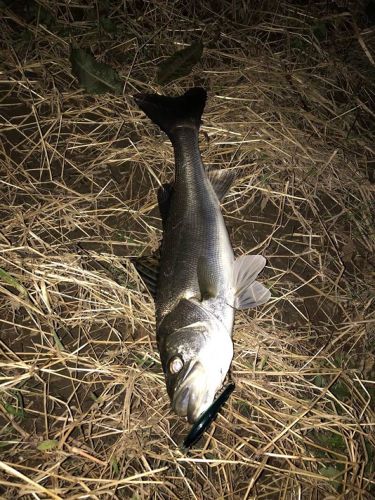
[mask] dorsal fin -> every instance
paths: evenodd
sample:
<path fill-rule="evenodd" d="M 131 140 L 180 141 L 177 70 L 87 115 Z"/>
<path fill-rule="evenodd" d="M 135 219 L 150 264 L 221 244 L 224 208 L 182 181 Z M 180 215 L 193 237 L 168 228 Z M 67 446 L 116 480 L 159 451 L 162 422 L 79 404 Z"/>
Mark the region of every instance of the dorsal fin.
<path fill-rule="evenodd" d="M 232 184 L 238 175 L 238 171 L 233 170 L 219 169 L 210 169 L 207 171 L 207 175 L 211 183 L 220 202 L 222 201 L 230 188 Z"/>

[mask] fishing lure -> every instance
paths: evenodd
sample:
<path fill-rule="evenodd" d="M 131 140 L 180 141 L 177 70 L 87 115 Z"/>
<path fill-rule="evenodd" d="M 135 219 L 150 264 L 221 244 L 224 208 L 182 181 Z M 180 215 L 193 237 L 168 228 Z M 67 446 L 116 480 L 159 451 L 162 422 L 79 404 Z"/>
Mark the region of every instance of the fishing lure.
<path fill-rule="evenodd" d="M 183 443 L 183 448 L 188 449 L 191 447 L 199 440 L 215 418 L 235 388 L 235 384 L 231 382 L 227 386 L 224 390 L 216 399 L 208 409 L 202 413 L 202 414 L 193 425 L 189 433 L 185 439 Z"/>

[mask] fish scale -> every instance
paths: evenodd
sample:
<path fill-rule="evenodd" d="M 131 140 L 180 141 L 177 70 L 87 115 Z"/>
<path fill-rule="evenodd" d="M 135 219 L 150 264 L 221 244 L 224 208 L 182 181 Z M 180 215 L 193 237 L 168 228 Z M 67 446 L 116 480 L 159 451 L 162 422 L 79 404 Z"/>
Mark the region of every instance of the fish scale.
<path fill-rule="evenodd" d="M 170 208 L 163 239 L 159 278 L 156 299 L 156 304 L 158 323 L 162 322 L 165 315 L 171 312 L 180 298 L 187 297 L 200 297 L 197 272 L 197 265 L 199 257 L 204 257 L 211 263 L 217 278 L 221 297 L 229 297 L 231 286 L 231 273 L 234 257 L 228 235 L 220 209 L 218 199 L 208 179 L 201 160 L 198 147 L 198 131 L 193 129 L 187 129 L 179 128 L 177 138 L 174 142 L 174 149 L 176 161 L 176 176 L 170 203 Z M 227 313 L 232 314 L 230 305 Z"/>

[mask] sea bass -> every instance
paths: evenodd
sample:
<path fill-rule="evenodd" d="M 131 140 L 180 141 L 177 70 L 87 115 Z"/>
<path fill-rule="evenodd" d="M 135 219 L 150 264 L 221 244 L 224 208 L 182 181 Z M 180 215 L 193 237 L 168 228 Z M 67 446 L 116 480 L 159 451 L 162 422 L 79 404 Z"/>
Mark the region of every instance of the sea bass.
<path fill-rule="evenodd" d="M 192 424 L 211 405 L 229 370 L 233 355 L 232 335 L 235 309 L 251 308 L 267 302 L 270 297 L 270 291 L 255 280 L 267 261 L 261 255 L 243 256 L 235 259 L 220 207 L 221 202 L 236 176 L 232 170 L 221 169 L 206 171 L 201 160 L 198 137 L 201 119 L 206 100 L 206 91 L 201 88 L 192 88 L 182 96 L 170 97 L 153 94 L 140 94 L 134 97 L 142 111 L 167 134 L 173 146 L 175 158 L 175 181 L 159 189 L 158 196 L 159 209 L 162 217 L 163 237 L 160 252 L 160 264 L 157 278 L 155 300 L 157 341 L 169 396 L 176 414 L 187 417 Z"/>

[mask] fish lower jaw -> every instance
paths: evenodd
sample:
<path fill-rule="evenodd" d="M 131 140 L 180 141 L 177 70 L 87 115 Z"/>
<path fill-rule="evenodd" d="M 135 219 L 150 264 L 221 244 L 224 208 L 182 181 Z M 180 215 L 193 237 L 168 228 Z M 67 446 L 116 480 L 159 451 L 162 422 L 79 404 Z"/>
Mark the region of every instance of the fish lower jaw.
<path fill-rule="evenodd" d="M 187 417 L 187 419 L 190 423 L 194 423 L 205 410 L 213 403 L 216 393 L 222 386 L 223 380 L 218 384 L 216 388 L 210 387 L 206 379 L 202 378 L 194 383 L 185 380 L 176 391 L 172 403 L 172 407 L 176 414 L 182 417 Z"/>
<path fill-rule="evenodd" d="M 190 397 L 185 395 L 186 399 L 181 402 L 179 401 L 180 405 L 173 404 L 173 409 L 178 416 L 182 417 L 186 417 L 189 423 L 194 423 L 205 410 L 209 407 L 213 400 L 212 401 L 208 400 L 198 406 L 192 405 L 191 406 Z"/>

